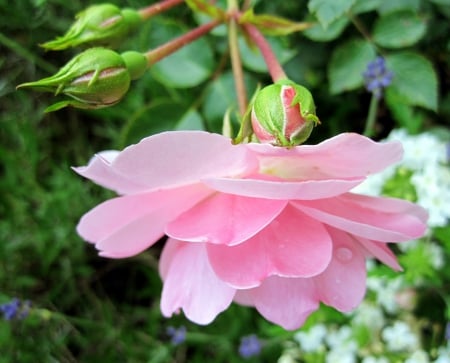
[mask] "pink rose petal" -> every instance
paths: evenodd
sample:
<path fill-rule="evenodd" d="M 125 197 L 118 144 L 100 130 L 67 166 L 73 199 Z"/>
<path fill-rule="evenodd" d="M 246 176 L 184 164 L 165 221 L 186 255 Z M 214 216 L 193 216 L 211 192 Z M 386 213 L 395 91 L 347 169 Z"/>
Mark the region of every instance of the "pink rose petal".
<path fill-rule="evenodd" d="M 236 288 L 248 288 L 260 285 L 263 280 L 269 276 L 274 275 L 289 277 L 309 277 L 314 276 L 324 271 L 331 259 L 332 242 L 330 237 L 323 225 L 301 213 L 293 208 L 288 206 L 270 225 L 244 243 L 232 247 L 208 244 L 207 249 L 210 262 L 215 272 L 220 278 Z"/>
<path fill-rule="evenodd" d="M 302 145 L 289 149 L 274 146 L 267 144 L 247 144 L 247 147 L 257 153 L 260 159 L 260 172 L 268 172 L 288 179 L 303 180 L 332 179 L 345 179 L 359 177 L 365 177 L 370 174 L 378 172 L 401 160 L 403 153 L 401 143 L 395 142 L 378 143 L 366 137 L 353 133 L 343 133 L 327 140 L 317 145 Z"/>
<path fill-rule="evenodd" d="M 134 182 L 145 185 L 150 189 L 167 188 L 199 182 L 200 178 L 222 176 L 234 176 L 257 168 L 256 159 L 243 145 L 232 145 L 231 140 L 223 136 L 200 131 L 175 131 L 161 133 L 144 139 L 137 144 L 124 149 L 116 158 L 111 165 L 116 172 L 131 177 Z"/>
<path fill-rule="evenodd" d="M 350 190 L 363 181 L 365 179 L 339 180 L 316 180 L 297 182 L 277 181 L 250 179 L 212 178 L 206 178 L 201 181 L 211 188 L 221 192 L 250 197 L 284 200 L 294 200 L 298 199 L 307 200 L 311 200 L 331 197 L 341 194 Z"/>
<path fill-rule="evenodd" d="M 182 308 L 187 318 L 198 324 L 208 324 L 213 321 L 219 313 L 228 308 L 232 301 L 236 290 L 232 288 L 219 279 L 217 277 L 212 270 L 207 257 L 204 244 L 199 244 L 183 243 L 170 239 L 167 244 L 179 244 L 169 248 L 170 258 L 169 262 L 164 256 L 167 246 L 163 251 L 163 259 L 166 259 L 165 274 L 161 302 L 161 309 L 164 316 L 169 317 L 176 313 Z"/>
<path fill-rule="evenodd" d="M 298 329 L 305 322 L 309 315 L 319 307 L 319 300 L 315 291 L 315 286 L 312 279 L 292 278 L 285 278 L 273 276 L 266 279 L 261 286 L 250 290 L 255 307 L 266 319 L 281 326 L 287 330 L 291 330 Z"/>
<path fill-rule="evenodd" d="M 107 257 L 127 257 L 141 252 L 150 246 L 163 236 L 165 227 L 169 221 L 175 218 L 211 193 L 210 190 L 198 184 L 170 190 L 164 190 L 151 193 L 146 193 L 115 198 L 105 202 L 96 207 L 82 217 L 77 227 L 77 231 L 83 238 L 92 243 L 101 251 L 101 255 Z"/>
<path fill-rule="evenodd" d="M 399 264 L 396 257 L 386 244 L 382 242 L 378 242 L 369 240 L 358 236 L 357 241 L 362 245 L 365 250 L 369 252 L 370 256 L 373 256 L 386 265 L 397 271 L 402 271 L 402 267 Z"/>
<path fill-rule="evenodd" d="M 331 262 L 323 273 L 313 278 L 320 300 L 324 303 L 331 306 L 340 311 L 349 311 L 354 309 L 361 301 L 365 295 L 366 285 L 366 270 L 364 254 L 356 242 L 346 233 L 329 227 L 329 231 L 333 239 L 333 257 Z"/>
<path fill-rule="evenodd" d="M 220 193 L 216 193 L 206 199 L 181 215 L 176 219 L 168 224 L 166 228 L 166 234 L 174 238 L 186 241 L 199 242 L 208 242 L 218 244 L 232 245 L 240 243 L 253 236 L 273 220 L 283 209 L 287 203 L 286 201 L 252 198 Z"/>
<path fill-rule="evenodd" d="M 394 204 L 398 209 L 402 204 L 405 208 L 421 210 L 421 208 L 413 205 L 407 201 L 398 200 L 395 202 L 391 199 L 386 201 L 386 213 L 380 208 L 385 198 L 368 197 L 376 201 L 376 208 L 372 209 L 368 203 L 361 204 L 359 197 L 354 199 L 354 194 L 349 193 L 343 196 L 312 201 L 297 201 L 293 203 L 297 208 L 310 216 L 324 223 L 362 237 L 385 242 L 397 242 L 404 241 L 422 236 L 426 228 L 426 224 L 412 213 L 390 213 L 389 209 Z"/>

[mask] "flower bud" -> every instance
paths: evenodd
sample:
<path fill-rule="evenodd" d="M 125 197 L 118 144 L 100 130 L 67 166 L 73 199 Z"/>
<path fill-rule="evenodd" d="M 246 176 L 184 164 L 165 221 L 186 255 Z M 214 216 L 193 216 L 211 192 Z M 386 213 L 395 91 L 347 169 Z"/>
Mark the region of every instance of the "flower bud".
<path fill-rule="evenodd" d="M 298 145 L 304 142 L 310 135 L 314 126 L 320 122 L 315 113 L 315 106 L 311 93 L 304 87 L 285 80 L 280 82 L 267 86 L 260 90 L 256 96 L 252 108 L 251 119 L 253 130 L 256 136 L 261 143 L 270 143 L 274 145 L 290 147 Z"/>
<path fill-rule="evenodd" d="M 137 11 L 132 9 L 121 9 L 114 5 L 106 3 L 107 4 L 92 5 L 76 15 L 76 20 L 69 29 L 63 36 L 42 44 L 42 47 L 49 50 L 60 50 L 81 45 L 114 47 L 121 43 L 122 39 L 138 26 L 142 19 Z"/>
<path fill-rule="evenodd" d="M 53 76 L 33 82 L 21 84 L 16 88 L 32 88 L 37 90 L 53 92 L 57 95 L 63 94 L 72 98 L 55 104 L 46 109 L 46 112 L 58 110 L 69 105 L 80 108 L 100 108 L 113 105 L 120 101 L 129 89 L 131 79 L 141 75 L 146 66 L 144 55 L 136 52 L 129 52 L 123 57 L 114 51 L 104 48 L 91 48 L 78 55 L 70 61 Z M 132 75 L 129 70 L 127 62 L 132 69 Z"/>

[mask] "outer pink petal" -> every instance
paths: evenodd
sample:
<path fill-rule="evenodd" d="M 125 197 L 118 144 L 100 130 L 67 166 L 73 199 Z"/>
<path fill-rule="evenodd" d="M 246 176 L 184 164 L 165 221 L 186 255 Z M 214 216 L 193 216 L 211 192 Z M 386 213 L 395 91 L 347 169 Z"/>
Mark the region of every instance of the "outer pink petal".
<path fill-rule="evenodd" d="M 164 282 L 161 301 L 161 309 L 164 316 L 168 317 L 182 309 L 188 319 L 198 324 L 208 324 L 213 321 L 216 316 L 230 305 L 235 294 L 235 290 L 216 277 L 210 265 L 206 253 L 204 244 L 179 243 L 171 239 L 168 244 L 178 244 L 175 246 L 167 247 L 163 250 L 163 258 L 165 260 L 164 273 Z M 167 248 L 169 248 L 169 258 L 164 257 Z"/>
<path fill-rule="evenodd" d="M 312 279 L 294 278 L 284 278 L 273 276 L 266 279 L 261 286 L 249 291 L 252 295 L 253 302 L 257 310 L 268 320 L 279 325 L 288 330 L 298 329 L 306 320 L 309 315 L 319 307 L 319 302 Z"/>
<path fill-rule="evenodd" d="M 111 167 L 111 160 L 106 159 L 102 153 L 94 156 L 87 166 L 79 167 L 74 167 L 73 170 L 84 177 L 92 180 L 102 186 L 115 191 L 120 194 L 130 194 L 144 191 L 148 188 L 144 185 L 137 183 L 128 177 L 118 173 Z"/>
<path fill-rule="evenodd" d="M 92 243 L 101 251 L 101 255 L 111 257 L 127 257 L 138 253 L 149 247 L 163 235 L 166 224 L 207 196 L 211 191 L 200 184 L 174 189 L 126 196 L 112 199 L 101 204 L 84 215 L 77 226 L 77 231 L 83 238 Z"/>
<path fill-rule="evenodd" d="M 312 180 L 299 182 L 277 181 L 249 179 L 215 178 L 202 179 L 204 183 L 211 188 L 221 192 L 250 197 L 284 200 L 312 200 L 331 197 L 341 194 L 350 190 L 363 181 L 365 179 L 339 180 Z"/>
<path fill-rule="evenodd" d="M 371 241 L 362 237 L 358 237 L 357 240 L 362 245 L 365 250 L 369 252 L 370 256 L 373 256 L 388 266 L 397 271 L 401 271 L 402 269 L 398 262 L 396 257 L 386 244 L 382 242 Z"/>
<path fill-rule="evenodd" d="M 303 145 L 288 149 L 273 146 L 266 144 L 247 144 L 248 148 L 259 154 L 262 172 L 266 170 L 278 176 L 300 180 L 362 177 L 383 170 L 388 166 L 401 160 L 403 152 L 400 142 L 393 142 L 377 143 L 366 137 L 353 133 L 343 133 L 316 145 Z"/>
<path fill-rule="evenodd" d="M 312 201 L 304 201 L 292 202 L 296 207 L 313 218 L 315 218 L 326 224 L 359 236 L 379 241 L 390 242 L 397 242 L 404 241 L 419 237 L 423 235 L 426 229 L 426 225 L 421 218 L 415 216 L 422 211 L 422 208 L 411 203 L 401 200 L 386 199 L 374 197 L 363 197 L 366 203 L 360 204 L 360 196 L 349 193 L 345 195 L 327 199 Z M 385 211 L 382 210 L 383 200 L 387 201 Z M 374 208 L 370 207 L 369 199 L 374 201 Z"/>
<path fill-rule="evenodd" d="M 301 213 L 293 208 L 288 206 L 270 225 L 250 239 L 238 245 L 230 247 L 228 246 L 208 244 L 207 249 L 211 265 L 218 276 L 232 286 L 239 288 L 248 288 L 258 286 L 267 277 L 273 275 L 288 277 L 309 277 L 322 273 L 331 260 L 332 240 L 323 225 Z"/>
<path fill-rule="evenodd" d="M 251 198 L 221 193 L 216 193 L 182 214 L 175 220 L 168 224 L 166 230 L 166 234 L 174 238 L 186 241 L 199 242 L 208 242 L 217 244 L 234 245 L 246 240 L 254 235 L 262 229 L 274 219 L 283 209 L 286 205 L 287 201 Z"/>
<path fill-rule="evenodd" d="M 333 257 L 331 262 L 325 271 L 321 274 L 313 278 L 320 300 L 326 304 L 332 306 L 340 311 L 349 311 L 353 309 L 360 303 L 364 296 L 366 288 L 366 275 L 365 258 L 363 252 L 356 242 L 347 233 L 330 228 L 329 230 L 333 240 Z"/>
<path fill-rule="evenodd" d="M 162 133 L 143 139 L 137 144 L 124 149 L 116 158 L 112 164 L 112 168 L 118 173 L 128 177 L 136 183 L 144 185 L 149 189 L 166 188 L 189 184 L 198 182 L 200 178 L 220 176 L 235 176 L 247 171 L 257 168 L 256 160 L 243 145 L 232 145 L 231 140 L 223 136 L 200 131 L 175 131 Z"/>

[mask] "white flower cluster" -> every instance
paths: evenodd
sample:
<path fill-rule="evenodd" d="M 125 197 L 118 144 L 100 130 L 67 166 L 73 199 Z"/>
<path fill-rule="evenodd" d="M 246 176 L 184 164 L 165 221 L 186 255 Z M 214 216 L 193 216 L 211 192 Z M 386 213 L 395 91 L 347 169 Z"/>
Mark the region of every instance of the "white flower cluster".
<path fill-rule="evenodd" d="M 354 189 L 354 192 L 371 195 L 380 195 L 386 182 L 402 169 L 412 172 L 411 183 L 414 187 L 417 195 L 417 203 L 426 209 L 429 214 L 428 227 L 435 227 L 445 226 L 450 218 L 450 179 L 449 152 L 449 145 L 430 132 L 422 133 L 418 135 L 410 135 L 403 129 L 397 129 L 392 131 L 386 140 L 388 141 L 397 140 L 402 143 L 404 150 L 404 157 L 402 162 L 387 169 L 383 172 L 369 177 L 364 183 Z"/>

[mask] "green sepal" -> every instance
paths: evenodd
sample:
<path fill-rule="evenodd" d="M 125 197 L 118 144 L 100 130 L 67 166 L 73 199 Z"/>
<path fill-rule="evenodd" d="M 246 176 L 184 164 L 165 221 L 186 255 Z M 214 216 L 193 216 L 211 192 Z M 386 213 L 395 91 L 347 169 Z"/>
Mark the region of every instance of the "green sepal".
<path fill-rule="evenodd" d="M 273 36 L 282 36 L 290 34 L 295 32 L 302 31 L 306 30 L 315 24 L 311 22 L 295 22 L 288 19 L 277 16 L 266 14 L 254 14 L 253 9 L 248 9 L 239 19 L 239 24 L 251 24 L 256 26 L 265 34 Z"/>
<path fill-rule="evenodd" d="M 206 14 L 215 19 L 223 19 L 226 17 L 226 13 L 223 10 L 216 6 L 210 4 L 209 1 L 203 0 L 185 0 L 185 3 L 190 7 L 193 12 L 198 13 L 202 13 Z"/>
<path fill-rule="evenodd" d="M 76 16 L 75 21 L 66 33 L 62 36 L 40 45 L 47 50 L 61 50 L 82 45 L 87 46 L 106 46 L 112 48 L 117 47 L 125 37 L 141 23 L 142 19 L 138 11 L 129 8 L 121 9 L 114 5 L 105 3 L 91 6 L 80 12 Z"/>
<path fill-rule="evenodd" d="M 245 113 L 244 114 L 241 119 L 240 128 L 237 135 L 233 140 L 233 144 L 238 144 L 251 141 L 253 134 L 253 129 L 251 123 L 251 114 L 254 103 L 257 95 L 261 88 L 258 84 L 257 88 L 252 96 Z"/>

